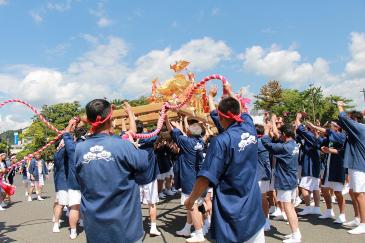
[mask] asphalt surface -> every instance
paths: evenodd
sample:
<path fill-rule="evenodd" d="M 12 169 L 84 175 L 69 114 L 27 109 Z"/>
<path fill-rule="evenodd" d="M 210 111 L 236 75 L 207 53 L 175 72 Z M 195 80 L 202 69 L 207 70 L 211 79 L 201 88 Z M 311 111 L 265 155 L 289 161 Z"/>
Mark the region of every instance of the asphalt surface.
<path fill-rule="evenodd" d="M 57 243 L 60 242 L 86 242 L 85 234 L 82 228 L 78 229 L 79 235 L 76 240 L 71 241 L 68 236 L 68 226 L 67 219 L 64 214 L 65 223 L 61 224 L 61 233 L 52 233 L 52 207 L 55 196 L 52 178 L 46 182 L 44 197 L 47 200 L 27 202 L 24 194 L 25 190 L 20 181 L 21 177 L 17 175 L 16 181 L 17 189 L 17 193 L 13 197 L 13 202 L 7 210 L 0 212 L 0 243 L 15 242 Z M 338 242 L 365 243 L 365 235 L 360 235 L 354 236 L 347 233 L 345 228 L 335 224 L 330 220 L 320 220 L 313 216 L 308 217 L 301 217 L 299 224 L 303 238 L 302 242 L 325 243 Z M 183 227 L 185 223 L 184 210 L 179 204 L 180 200 L 176 197 L 162 201 L 158 206 L 158 228 L 162 232 L 162 236 L 158 237 L 150 237 L 146 233 L 143 242 L 148 243 L 168 242 L 179 243 L 185 242 L 184 238 L 175 237 L 175 231 Z M 266 243 L 282 242 L 283 236 L 290 233 L 289 225 L 284 222 L 272 220 L 273 225 L 272 230 L 266 233 Z M 347 219 L 352 219 L 353 215 L 351 201 L 347 200 L 346 213 Z M 144 226 L 148 233 L 148 221 L 144 220 Z M 147 210 L 144 207 L 143 211 L 144 219 L 147 214 Z M 337 205 L 333 206 L 337 215 L 338 213 Z M 212 242 L 208 240 L 205 242 Z"/>

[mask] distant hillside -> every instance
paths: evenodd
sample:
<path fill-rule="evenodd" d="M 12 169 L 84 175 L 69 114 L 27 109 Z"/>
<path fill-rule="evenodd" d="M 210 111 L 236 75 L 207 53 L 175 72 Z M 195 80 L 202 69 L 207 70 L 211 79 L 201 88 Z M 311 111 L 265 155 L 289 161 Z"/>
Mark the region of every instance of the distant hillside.
<path fill-rule="evenodd" d="M 9 139 L 9 143 L 12 144 L 14 143 L 14 132 L 19 132 L 17 133 L 21 134 L 22 130 L 9 130 L 0 134 L 0 143 L 2 142 L 6 142 L 7 138 Z"/>

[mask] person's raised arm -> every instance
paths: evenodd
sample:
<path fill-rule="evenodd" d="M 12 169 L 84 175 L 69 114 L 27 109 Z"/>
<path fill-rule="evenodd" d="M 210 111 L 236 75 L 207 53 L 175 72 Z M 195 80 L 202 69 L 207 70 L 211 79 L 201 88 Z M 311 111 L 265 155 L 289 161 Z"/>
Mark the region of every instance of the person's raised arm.
<path fill-rule="evenodd" d="M 208 97 L 209 109 L 210 112 L 214 111 L 216 108 L 214 101 L 214 99 L 217 94 L 217 88 L 218 87 L 214 86 L 210 88 Z"/>
<path fill-rule="evenodd" d="M 319 126 L 314 125 L 314 124 L 309 121 L 307 121 L 307 124 L 314 129 L 320 132 L 325 133 L 326 131 L 326 129 Z"/>
<path fill-rule="evenodd" d="M 228 96 L 233 98 L 237 99 L 234 93 L 233 92 L 231 85 L 227 82 L 224 84 L 223 83 L 223 88 L 225 92 L 226 92 Z"/>
<path fill-rule="evenodd" d="M 170 132 L 174 129 L 173 128 L 170 122 L 168 115 L 166 113 L 165 122 L 166 126 L 169 132 Z"/>
<path fill-rule="evenodd" d="M 129 119 L 129 131 L 130 131 L 134 133 L 138 132 L 137 131 L 136 124 L 136 119 L 131 107 L 129 103 L 128 102 L 124 102 L 123 106 L 128 115 Z"/>
<path fill-rule="evenodd" d="M 188 131 L 189 130 L 188 117 L 186 116 L 185 115 L 183 121 L 184 119 L 184 131 Z"/>
<path fill-rule="evenodd" d="M 122 132 L 127 132 L 126 123 L 125 122 L 125 118 L 122 118 L 121 121 Z"/>
<path fill-rule="evenodd" d="M 340 113 L 345 111 L 344 107 L 345 105 L 343 101 L 338 101 L 337 104 L 338 109 Z"/>
<path fill-rule="evenodd" d="M 277 117 L 274 113 L 271 118 L 271 130 L 274 137 L 274 138 L 279 139 L 280 137 L 279 131 L 276 125 L 277 119 Z"/>

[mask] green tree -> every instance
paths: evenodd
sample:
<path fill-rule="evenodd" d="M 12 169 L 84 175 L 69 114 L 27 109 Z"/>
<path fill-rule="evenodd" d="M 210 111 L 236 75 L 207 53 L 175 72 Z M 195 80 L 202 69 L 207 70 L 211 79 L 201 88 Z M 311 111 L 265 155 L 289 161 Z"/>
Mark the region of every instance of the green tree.
<path fill-rule="evenodd" d="M 341 100 L 345 102 L 349 108 L 352 106 L 348 105 L 352 100 L 337 96 L 325 96 L 321 87 L 310 86 L 307 90 L 301 91 L 294 89 L 282 89 L 280 83 L 277 81 L 270 81 L 260 89 L 260 94 L 256 96 L 255 109 L 263 110 L 282 116 L 283 114 L 287 115 L 287 121 L 291 121 L 295 119 L 296 113 L 304 111 L 308 114 L 308 119 L 312 121 L 320 121 L 322 125 L 326 122 L 337 118 L 338 114 L 338 110 L 335 104 L 336 101 Z"/>
<path fill-rule="evenodd" d="M 281 86 L 279 81 L 273 80 L 271 80 L 261 87 L 260 92 L 257 96 L 255 96 L 256 100 L 254 106 L 258 109 L 269 110 L 274 106 L 278 105 L 282 99 L 282 94 L 283 90 Z"/>
<path fill-rule="evenodd" d="M 22 158 L 26 155 L 34 152 L 46 144 L 54 138 L 57 134 L 55 131 L 51 130 L 42 122 L 41 122 L 37 116 L 35 116 L 32 123 L 26 131 L 19 137 L 24 139 L 29 142 L 25 145 L 25 149 L 17 155 L 18 159 Z M 53 125 L 59 130 L 62 131 L 67 125 L 69 120 L 73 117 L 81 114 L 81 108 L 79 102 L 74 102 L 72 103 L 61 103 L 49 106 L 43 106 L 41 112 L 42 115 Z M 46 159 L 51 159 L 55 151 L 54 145 L 43 151 L 43 157 Z"/>

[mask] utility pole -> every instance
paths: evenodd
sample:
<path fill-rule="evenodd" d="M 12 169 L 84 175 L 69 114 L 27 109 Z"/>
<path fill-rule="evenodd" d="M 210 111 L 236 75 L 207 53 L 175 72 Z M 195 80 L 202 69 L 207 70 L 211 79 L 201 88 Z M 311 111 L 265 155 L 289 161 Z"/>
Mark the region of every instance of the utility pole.
<path fill-rule="evenodd" d="M 314 125 L 316 121 L 315 110 L 315 105 L 314 94 L 315 96 L 314 92 L 314 88 L 315 90 L 314 84 L 310 84 L 309 86 L 310 88 L 310 92 L 312 99 L 312 105 L 313 121 Z"/>
<path fill-rule="evenodd" d="M 365 88 L 363 88 L 362 91 L 359 91 L 363 93 L 364 97 L 364 103 L 365 101 Z"/>

